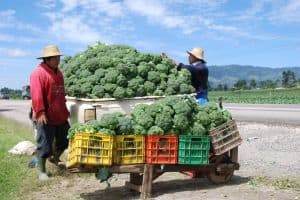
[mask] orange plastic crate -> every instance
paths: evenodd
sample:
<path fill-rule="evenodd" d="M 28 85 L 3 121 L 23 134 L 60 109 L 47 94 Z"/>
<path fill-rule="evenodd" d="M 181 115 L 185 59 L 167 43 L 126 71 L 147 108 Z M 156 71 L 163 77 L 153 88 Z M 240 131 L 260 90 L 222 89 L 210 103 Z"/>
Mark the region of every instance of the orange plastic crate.
<path fill-rule="evenodd" d="M 148 135 L 146 138 L 146 163 L 153 164 L 175 164 L 177 163 L 178 153 L 178 137 L 174 135 Z"/>

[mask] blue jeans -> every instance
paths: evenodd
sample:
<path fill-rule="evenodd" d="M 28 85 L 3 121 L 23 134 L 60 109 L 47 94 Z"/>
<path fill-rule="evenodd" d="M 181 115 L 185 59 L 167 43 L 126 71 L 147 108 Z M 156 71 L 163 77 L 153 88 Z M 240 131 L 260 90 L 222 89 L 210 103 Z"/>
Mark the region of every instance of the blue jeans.
<path fill-rule="evenodd" d="M 208 99 L 206 98 L 199 98 L 197 99 L 196 99 L 199 105 L 204 106 L 208 101 Z"/>

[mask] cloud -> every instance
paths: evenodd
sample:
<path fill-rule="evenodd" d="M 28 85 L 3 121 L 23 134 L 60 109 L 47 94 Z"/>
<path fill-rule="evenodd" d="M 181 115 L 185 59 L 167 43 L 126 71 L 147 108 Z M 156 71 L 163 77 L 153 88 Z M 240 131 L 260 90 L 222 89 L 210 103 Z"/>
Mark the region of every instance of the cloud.
<path fill-rule="evenodd" d="M 35 4 L 39 7 L 47 9 L 52 9 L 56 7 L 57 1 L 55 0 L 41 0 L 39 1 Z"/>
<path fill-rule="evenodd" d="M 299 23 L 300 21 L 300 1 L 298 0 L 289 0 L 287 4 L 279 6 L 270 13 L 270 20 L 274 22 L 282 22 L 295 23 Z"/>
<path fill-rule="evenodd" d="M 0 24 L 0 28 L 10 29 L 25 30 L 29 30 L 35 32 L 40 32 L 40 29 L 35 26 L 34 26 L 30 24 L 22 23 L 17 20 L 15 16 L 16 12 L 15 10 L 10 9 L 8 10 L 7 10 L 0 12 L 0 20 L 1 18 Z"/>
<path fill-rule="evenodd" d="M 182 29 L 184 33 L 190 33 L 194 31 L 192 24 L 189 23 L 189 16 L 185 16 L 175 12 L 172 12 L 171 9 L 164 4 L 160 1 L 154 0 L 150 1 L 136 0 L 124 0 L 124 4 L 129 10 L 130 11 L 138 15 L 146 17 L 149 23 L 159 24 L 166 28 L 178 28 Z"/>
<path fill-rule="evenodd" d="M 94 16 L 99 16 L 99 14 L 104 14 L 111 17 L 118 17 L 123 16 L 123 11 L 122 2 L 117 2 L 109 0 L 87 0 L 83 1 L 79 0 L 61 0 L 61 1 L 63 5 L 62 11 L 65 12 L 70 12 L 76 9 L 76 8 L 80 8 L 84 11 L 88 11 L 88 13 Z"/>
<path fill-rule="evenodd" d="M 0 53 L 2 56 L 13 57 L 23 57 L 29 54 L 25 51 L 21 49 L 17 48 L 0 48 Z"/>
<path fill-rule="evenodd" d="M 67 16 L 62 18 L 57 18 L 59 19 L 55 21 L 54 20 L 52 25 L 50 28 L 50 32 L 51 32 L 58 38 L 63 41 L 66 41 L 76 43 L 89 44 L 102 39 L 100 33 L 93 29 L 88 25 L 84 22 L 83 18 L 79 16 Z"/>
<path fill-rule="evenodd" d="M 1 11 L 0 14 L 0 20 L 1 18 L 0 24 L 0 28 L 5 28 L 13 26 L 11 24 L 11 22 L 15 21 L 14 20 L 15 10 L 9 9 L 10 10 Z"/>
<path fill-rule="evenodd" d="M 14 40 L 14 37 L 10 35 L 6 34 L 4 34 L 0 33 L 0 41 L 6 42 L 10 42 Z"/>

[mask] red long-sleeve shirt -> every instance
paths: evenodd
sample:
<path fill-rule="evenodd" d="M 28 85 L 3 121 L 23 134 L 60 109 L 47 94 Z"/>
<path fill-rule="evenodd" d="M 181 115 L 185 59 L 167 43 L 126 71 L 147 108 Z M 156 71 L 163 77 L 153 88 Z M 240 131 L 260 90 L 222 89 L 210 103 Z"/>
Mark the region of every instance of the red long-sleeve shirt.
<path fill-rule="evenodd" d="M 62 73 L 58 68 L 55 74 L 54 70 L 49 67 L 44 63 L 41 63 L 32 73 L 30 77 L 30 83 L 32 103 L 33 113 L 33 118 L 38 118 L 41 114 L 45 114 L 48 120 L 48 124 L 53 125 L 60 125 L 66 122 L 68 118 L 69 113 L 66 107 L 65 91 L 64 86 L 64 81 Z"/>

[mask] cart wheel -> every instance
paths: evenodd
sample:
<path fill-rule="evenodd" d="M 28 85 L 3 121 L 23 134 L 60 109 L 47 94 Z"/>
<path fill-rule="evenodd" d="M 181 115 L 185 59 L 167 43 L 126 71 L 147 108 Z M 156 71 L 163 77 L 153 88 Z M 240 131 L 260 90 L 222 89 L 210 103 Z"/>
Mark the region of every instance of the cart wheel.
<path fill-rule="evenodd" d="M 234 169 L 229 169 L 226 171 L 222 172 L 218 172 L 215 170 L 217 169 L 213 170 L 207 174 L 207 177 L 212 183 L 217 184 L 222 184 L 226 183 L 230 181 L 234 173 Z M 229 156 L 225 154 L 218 156 L 214 156 L 210 159 L 210 163 L 220 164 L 225 163 L 229 163 L 231 162 Z"/>
<path fill-rule="evenodd" d="M 227 170 L 229 171 L 221 174 L 215 171 L 210 172 L 207 176 L 208 180 L 215 184 L 222 184 L 226 183 L 230 181 L 234 173 L 234 170 Z"/>

